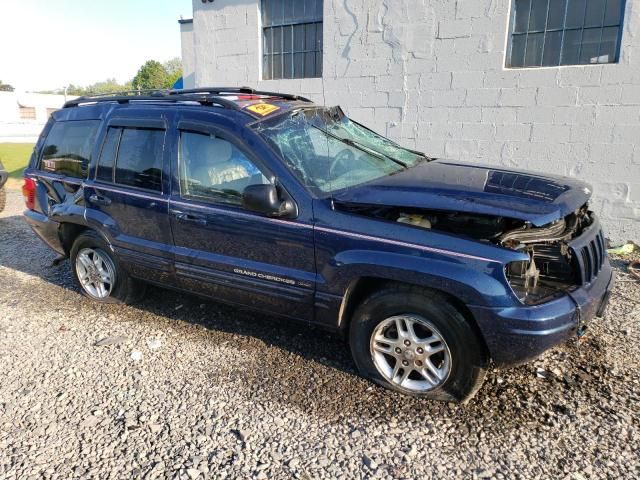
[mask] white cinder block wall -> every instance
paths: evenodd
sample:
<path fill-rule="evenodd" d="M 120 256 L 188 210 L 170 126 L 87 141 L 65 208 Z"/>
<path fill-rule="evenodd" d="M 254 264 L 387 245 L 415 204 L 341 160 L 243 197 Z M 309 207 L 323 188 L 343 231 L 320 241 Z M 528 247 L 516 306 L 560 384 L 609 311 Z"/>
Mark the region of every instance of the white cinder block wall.
<path fill-rule="evenodd" d="M 195 65 L 194 42 L 194 37 L 193 20 L 183 20 L 179 20 L 181 39 L 181 48 L 183 72 L 183 88 L 195 88 Z"/>
<path fill-rule="evenodd" d="M 601 216 L 612 241 L 640 240 L 640 0 L 627 0 L 620 64 L 534 69 L 504 69 L 510 0 L 324 0 L 324 77 L 320 79 L 261 81 L 261 33 L 260 0 L 216 0 L 212 3 L 194 0 L 194 85 L 246 85 L 271 90 L 302 94 L 327 105 L 340 104 L 350 116 L 406 145 L 436 156 L 580 177 L 594 184 L 595 194 L 592 206 Z"/>

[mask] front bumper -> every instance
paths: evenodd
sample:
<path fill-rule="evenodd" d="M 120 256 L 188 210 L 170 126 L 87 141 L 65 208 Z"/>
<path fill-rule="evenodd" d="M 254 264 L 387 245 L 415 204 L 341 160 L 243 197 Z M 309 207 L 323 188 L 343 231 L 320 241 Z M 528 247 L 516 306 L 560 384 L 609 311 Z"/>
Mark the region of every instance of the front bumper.
<path fill-rule="evenodd" d="M 537 357 L 548 349 L 584 332 L 594 317 L 602 315 L 614 284 L 614 272 L 606 258 L 599 273 L 591 283 L 572 291 L 561 297 L 539 305 L 496 308 L 469 306 L 483 335 L 492 358 L 497 366 L 512 366 L 524 363 Z"/>

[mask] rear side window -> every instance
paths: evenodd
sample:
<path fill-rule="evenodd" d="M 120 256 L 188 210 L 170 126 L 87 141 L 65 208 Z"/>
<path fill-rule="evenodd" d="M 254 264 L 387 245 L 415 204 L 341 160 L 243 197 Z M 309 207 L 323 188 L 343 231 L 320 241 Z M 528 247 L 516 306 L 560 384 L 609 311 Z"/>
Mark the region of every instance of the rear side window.
<path fill-rule="evenodd" d="M 112 128 L 108 130 L 101 154 L 96 175 L 96 179 L 117 184 L 161 192 L 162 188 L 163 151 L 165 130 L 141 128 Z"/>
<path fill-rule="evenodd" d="M 53 125 L 45 142 L 43 150 L 41 165 L 42 170 L 74 178 L 86 178 L 88 173 L 88 167 L 97 132 L 100 125 L 100 120 L 90 120 L 88 121 L 79 121 L 57 122 Z"/>

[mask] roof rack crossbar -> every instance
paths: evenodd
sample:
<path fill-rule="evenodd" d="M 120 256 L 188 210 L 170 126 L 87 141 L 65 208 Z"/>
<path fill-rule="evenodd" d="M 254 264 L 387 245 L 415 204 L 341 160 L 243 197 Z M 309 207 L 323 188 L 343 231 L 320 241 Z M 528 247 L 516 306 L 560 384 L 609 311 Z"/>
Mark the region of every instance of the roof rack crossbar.
<path fill-rule="evenodd" d="M 66 102 L 63 108 L 73 108 L 84 104 L 107 103 L 118 103 L 122 104 L 134 102 L 168 102 L 172 103 L 185 102 L 195 102 L 207 105 L 217 105 L 234 110 L 238 110 L 241 108 L 234 102 L 219 96 L 205 95 L 207 96 L 185 94 L 183 95 L 162 96 L 154 95 L 126 96 L 92 97 L 82 97 Z"/>

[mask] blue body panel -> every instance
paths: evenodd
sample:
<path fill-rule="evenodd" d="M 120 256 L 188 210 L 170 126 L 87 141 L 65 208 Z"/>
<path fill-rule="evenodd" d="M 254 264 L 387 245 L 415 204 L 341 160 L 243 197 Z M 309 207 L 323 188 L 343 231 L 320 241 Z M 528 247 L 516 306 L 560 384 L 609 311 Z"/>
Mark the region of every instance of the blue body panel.
<path fill-rule="evenodd" d="M 173 175 L 169 215 L 174 239 L 175 271 L 179 286 L 183 289 L 283 316 L 312 322 L 316 272 L 314 250 L 312 201 L 294 185 L 288 191 L 298 205 L 298 218 L 290 221 L 271 219 L 234 206 L 181 199 L 178 177 Z M 283 169 L 263 141 L 235 117 L 197 108 L 178 112 L 176 122 L 178 130 L 184 125 L 188 125 L 188 129 L 222 136 L 241 149 L 269 177 L 277 178 L 287 186 L 291 182 L 288 171 Z M 199 219 L 201 224 L 181 221 L 177 217 L 182 214 Z M 172 157 L 172 172 L 178 172 L 178 155 Z"/>
<path fill-rule="evenodd" d="M 359 187 L 349 189 L 335 196 L 335 200 L 365 204 L 423 208 L 427 206 L 432 210 L 456 211 L 501 216 L 523 220 L 539 227 L 566 216 L 589 200 L 591 188 L 585 183 L 568 177 L 551 177 L 518 170 L 505 170 L 492 166 L 436 160 L 405 171 L 373 181 Z"/>
<path fill-rule="evenodd" d="M 391 280 L 437 289 L 457 299 L 470 310 L 495 361 L 501 365 L 515 364 L 533 357 L 574 334 L 579 324 L 593 317 L 613 282 L 608 260 L 594 281 L 542 305 L 526 306 L 517 299 L 504 275 L 507 263 L 529 259 L 526 254 L 450 234 L 348 213 L 334 208 L 334 201 L 501 215 L 539 225 L 561 218 L 584 204 L 590 195 L 586 185 L 575 180 L 440 161 L 421 164 L 413 169 L 337 193 L 333 199 L 314 196 L 295 177 L 265 141 L 249 125 L 257 119 L 242 111 L 184 105 L 164 106 L 101 105 L 64 109 L 54 114 L 55 121 L 103 119 L 91 160 L 88 180 L 63 178 L 37 169 L 38 159 L 52 122 L 45 127 L 26 175 L 37 181 L 36 210 L 24 212 L 29 223 L 47 244 L 63 255 L 69 253 L 62 242 L 61 225 L 72 224 L 93 229 L 103 235 L 132 277 L 207 296 L 215 299 L 335 329 L 343 328 L 347 320 L 340 317 L 349 288 L 364 278 Z M 178 170 L 179 131 L 187 126 L 224 136 L 245 152 L 267 176 L 277 180 L 296 204 L 298 213 L 294 219 L 270 219 L 238 207 L 190 200 L 181 197 Z M 109 121 L 115 117 L 164 122 L 166 126 L 162 194 L 95 181 L 96 163 Z M 109 205 L 97 205 L 91 198 L 108 198 Z M 183 221 L 185 215 L 197 222 Z"/>
<path fill-rule="evenodd" d="M 498 366 L 508 366 L 523 363 L 535 358 L 548 349 L 577 335 L 578 322 L 587 327 L 594 318 L 614 283 L 614 275 L 608 261 L 594 282 L 575 290 L 569 294 L 542 304 L 524 308 L 520 306 L 504 307 L 491 307 L 468 305 L 483 335 L 493 359 Z"/>

